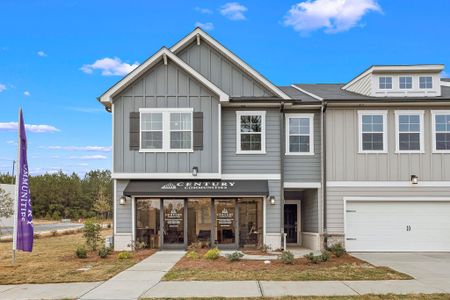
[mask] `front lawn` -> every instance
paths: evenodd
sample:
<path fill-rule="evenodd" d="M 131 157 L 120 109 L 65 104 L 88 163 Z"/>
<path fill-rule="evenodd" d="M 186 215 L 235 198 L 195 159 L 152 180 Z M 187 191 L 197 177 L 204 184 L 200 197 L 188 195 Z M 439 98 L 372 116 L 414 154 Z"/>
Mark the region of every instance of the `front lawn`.
<path fill-rule="evenodd" d="M 154 250 L 144 250 L 134 253 L 133 258 L 120 260 L 117 257 L 117 253 L 113 253 L 104 259 L 100 258 L 96 253 L 88 253 L 88 258 L 84 259 L 80 259 L 75 256 L 75 250 L 77 246 L 83 244 L 84 240 L 81 233 L 75 234 L 35 239 L 33 253 L 17 252 L 16 263 L 12 264 L 12 258 L 11 243 L 0 243 L 0 284 L 46 283 L 67 282 L 78 282 L 101 281 L 106 280 L 152 254 Z M 104 236 L 111 235 L 111 230 L 101 232 Z"/>
<path fill-rule="evenodd" d="M 450 296 L 449 294 L 417 294 L 395 295 L 394 294 L 380 295 L 368 294 L 370 295 L 346 296 L 300 296 L 294 297 L 294 296 L 271 298 L 267 297 L 249 298 L 233 298 L 239 300 L 266 300 L 270 299 L 283 300 L 448 300 Z M 203 299 L 205 298 L 183 298 L 184 300 Z M 221 300 L 226 298 L 207 298 L 210 300 Z M 167 300 L 172 298 L 162 298 Z M 142 300 L 148 300 L 147 298 Z"/>
<path fill-rule="evenodd" d="M 409 275 L 403 274 L 386 267 L 377 267 L 356 258 L 350 255 L 346 254 L 341 257 L 332 257 L 329 261 L 316 264 L 309 263 L 305 258 L 296 259 L 292 265 L 283 264 L 280 260 L 273 261 L 269 264 L 265 264 L 264 261 L 241 260 L 236 262 L 229 262 L 226 258 L 221 257 L 216 260 L 208 260 L 202 257 L 195 259 L 184 257 L 164 276 L 163 280 L 170 281 L 215 281 L 224 280 L 228 281 L 237 280 L 292 281 L 333 280 L 391 280 L 412 279 Z"/>

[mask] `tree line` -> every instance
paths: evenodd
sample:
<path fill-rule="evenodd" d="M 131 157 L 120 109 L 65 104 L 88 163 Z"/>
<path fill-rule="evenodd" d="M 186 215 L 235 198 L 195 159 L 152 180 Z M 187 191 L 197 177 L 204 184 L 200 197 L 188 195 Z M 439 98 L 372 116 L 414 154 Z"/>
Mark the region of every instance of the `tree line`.
<path fill-rule="evenodd" d="M 87 173 L 82 177 L 73 172 L 71 175 L 66 174 L 61 171 L 57 173 L 30 176 L 30 191 L 33 214 L 34 218 L 41 218 L 58 220 L 63 218 L 66 219 L 73 219 L 97 217 L 102 218 L 111 218 L 112 214 L 112 188 L 111 172 L 108 170 L 94 170 Z M 0 174 L 0 183 L 9 184 L 14 183 L 14 178 L 8 174 Z"/>

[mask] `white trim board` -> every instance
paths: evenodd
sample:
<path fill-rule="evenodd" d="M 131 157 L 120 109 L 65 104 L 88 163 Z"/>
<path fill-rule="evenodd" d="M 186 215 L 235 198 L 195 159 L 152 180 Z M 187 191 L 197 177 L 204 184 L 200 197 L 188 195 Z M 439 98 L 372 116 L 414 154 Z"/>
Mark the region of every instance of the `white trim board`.
<path fill-rule="evenodd" d="M 171 180 L 184 179 L 214 179 L 237 180 L 281 180 L 281 174 L 231 174 L 209 173 L 200 173 L 196 176 L 194 176 L 190 173 L 112 173 L 112 179 L 159 179 L 163 180 L 167 179 Z"/>
<path fill-rule="evenodd" d="M 396 143 L 395 148 L 395 153 L 425 153 L 424 132 L 424 110 L 396 110 L 395 113 L 395 139 Z M 399 118 L 400 116 L 404 116 L 407 115 L 414 115 L 419 116 L 420 125 L 419 126 L 419 132 L 420 149 L 418 150 L 400 150 L 399 127 L 400 123 L 399 122 Z M 418 133 L 414 131 L 410 131 L 408 132 L 404 132 L 407 133 Z"/>
<path fill-rule="evenodd" d="M 278 174 L 222 174 L 222 179 L 231 180 L 235 179 L 236 180 L 280 180 L 282 175 Z"/>
<path fill-rule="evenodd" d="M 206 41 L 210 45 L 241 68 L 247 73 L 254 78 L 261 84 L 271 91 L 275 94 L 283 99 L 290 99 L 290 97 L 250 66 L 229 50 L 226 48 L 200 28 L 197 28 L 182 39 L 169 49 L 175 54 L 179 51 L 183 49 L 191 42 L 195 39 L 197 39 L 197 44 L 202 40 Z"/>
<path fill-rule="evenodd" d="M 98 98 L 104 104 L 111 104 L 113 97 L 122 91 L 138 78 L 162 60 L 169 59 L 179 66 L 205 86 L 219 96 L 221 102 L 229 102 L 229 96 L 219 88 L 178 57 L 165 47 L 164 47 L 132 71 Z"/>
<path fill-rule="evenodd" d="M 319 182 L 284 182 L 284 188 L 321 188 L 321 183 Z"/>
<path fill-rule="evenodd" d="M 450 153 L 450 150 L 437 150 L 436 147 L 436 134 L 438 133 L 436 130 L 436 116 L 439 115 L 450 115 L 450 110 L 431 110 L 431 124 L 432 130 L 431 128 L 432 134 L 432 153 Z M 440 131 L 440 133 L 448 133 L 448 130 L 447 132 L 443 131 Z"/>
<path fill-rule="evenodd" d="M 421 181 L 420 178 L 418 184 L 412 184 L 411 181 L 329 181 L 326 183 L 327 187 L 409 187 L 413 188 L 422 187 L 449 187 L 450 190 L 450 181 Z"/>
<path fill-rule="evenodd" d="M 387 153 L 388 145 L 388 135 L 387 120 L 388 110 L 358 110 L 358 139 L 359 153 Z M 383 132 L 381 132 L 383 136 L 383 150 L 363 150 L 363 133 L 381 133 L 379 132 L 363 132 L 363 125 L 362 120 L 364 116 L 373 116 L 376 115 L 381 115 L 383 120 Z"/>

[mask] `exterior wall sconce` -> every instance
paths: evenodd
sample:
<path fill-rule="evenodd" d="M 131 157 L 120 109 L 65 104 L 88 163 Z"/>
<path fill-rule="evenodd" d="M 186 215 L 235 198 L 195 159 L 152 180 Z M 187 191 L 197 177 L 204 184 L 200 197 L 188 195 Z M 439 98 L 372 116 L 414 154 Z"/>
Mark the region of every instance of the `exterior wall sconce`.
<path fill-rule="evenodd" d="M 271 205 L 275 205 L 275 200 L 276 200 L 275 196 L 271 195 L 270 194 L 269 199 Z"/>
<path fill-rule="evenodd" d="M 198 168 L 199 167 L 195 166 L 192 168 L 192 176 L 197 176 L 198 174 Z"/>
<path fill-rule="evenodd" d="M 120 197 L 119 204 L 123 206 L 124 205 L 125 205 L 127 200 L 126 196 L 123 195 Z"/>
<path fill-rule="evenodd" d="M 419 180 L 418 176 L 414 175 L 411 175 L 411 183 L 414 184 L 418 184 L 418 180 Z"/>

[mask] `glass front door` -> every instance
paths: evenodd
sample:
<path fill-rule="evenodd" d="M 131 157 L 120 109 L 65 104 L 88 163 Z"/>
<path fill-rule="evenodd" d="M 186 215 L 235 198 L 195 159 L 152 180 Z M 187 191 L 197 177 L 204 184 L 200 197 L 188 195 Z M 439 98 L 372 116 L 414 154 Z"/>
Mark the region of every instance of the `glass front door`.
<path fill-rule="evenodd" d="M 163 222 L 164 226 L 163 245 L 164 248 L 185 248 L 185 199 L 163 199 Z"/>
<path fill-rule="evenodd" d="M 160 248 L 160 199 L 153 199 L 137 198 L 136 201 L 136 241 L 146 248 Z"/>
<path fill-rule="evenodd" d="M 237 215 L 236 214 L 236 199 L 215 199 L 214 204 L 215 208 L 216 228 L 216 242 L 219 247 L 226 248 L 235 248 L 237 247 L 236 243 L 237 239 L 236 234 Z"/>
<path fill-rule="evenodd" d="M 239 247 L 247 247 L 256 248 L 262 246 L 263 226 L 263 200 L 260 198 L 242 198 L 238 200 L 239 218 Z"/>
<path fill-rule="evenodd" d="M 188 246 L 193 245 L 200 247 L 207 247 L 211 246 L 212 222 L 212 216 L 211 212 L 212 208 L 212 203 L 210 198 L 188 198 L 188 215 L 187 219 L 188 227 L 187 225 L 188 231 L 187 235 L 188 237 Z"/>
<path fill-rule="evenodd" d="M 297 211 L 297 204 L 285 204 L 284 207 L 284 231 L 287 235 L 286 238 L 286 242 L 289 243 L 297 243 L 298 239 L 297 238 L 297 220 L 298 216 Z"/>

